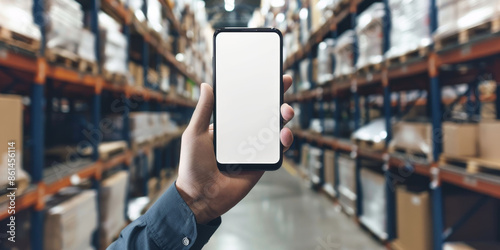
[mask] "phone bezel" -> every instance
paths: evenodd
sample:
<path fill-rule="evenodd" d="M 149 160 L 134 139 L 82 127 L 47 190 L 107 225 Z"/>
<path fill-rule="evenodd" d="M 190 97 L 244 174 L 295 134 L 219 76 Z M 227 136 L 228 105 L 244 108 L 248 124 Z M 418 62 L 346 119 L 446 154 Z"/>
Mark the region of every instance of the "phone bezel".
<path fill-rule="evenodd" d="M 220 163 L 217 159 L 217 140 L 216 134 L 217 128 L 216 109 L 216 90 L 217 86 L 216 77 L 216 38 L 218 34 L 225 32 L 270 32 L 278 34 L 280 41 L 280 75 L 283 76 L 283 37 L 281 32 L 275 28 L 220 28 L 215 31 L 213 37 L 213 55 L 212 59 L 213 73 L 213 92 L 214 96 L 213 117 L 213 121 L 214 131 L 213 138 L 215 158 L 220 171 L 233 172 L 237 171 L 256 170 L 272 171 L 280 168 L 283 161 L 283 146 L 280 140 L 280 154 L 279 161 L 271 164 L 263 163 Z M 280 110 L 283 103 L 284 88 L 283 83 L 283 79 L 281 76 L 280 81 Z M 283 120 L 280 111 L 280 131 L 283 127 Z"/>

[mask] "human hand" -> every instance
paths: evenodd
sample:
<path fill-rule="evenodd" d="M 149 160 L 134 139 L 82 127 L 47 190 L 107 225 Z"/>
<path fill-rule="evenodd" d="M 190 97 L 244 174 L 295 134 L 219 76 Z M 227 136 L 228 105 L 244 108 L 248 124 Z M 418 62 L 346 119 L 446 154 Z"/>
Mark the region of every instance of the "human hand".
<path fill-rule="evenodd" d="M 176 182 L 176 186 L 181 196 L 193 212 L 198 224 L 205 224 L 225 213 L 245 197 L 263 175 L 264 171 L 243 171 L 238 166 L 226 172 L 219 171 L 216 162 L 213 143 L 213 126 L 210 122 L 214 101 L 213 88 L 204 82 L 201 86 L 201 91 L 199 100 L 190 122 L 182 136 L 179 169 L 179 174 Z M 280 138 L 286 152 L 293 142 L 293 135 L 289 128 L 283 128 L 280 133 Z M 284 103 L 281 107 L 281 114 L 285 124 L 293 118 L 294 114 L 292 107 Z M 284 91 L 286 92 L 292 84 L 292 78 L 287 75 L 283 76 Z"/>

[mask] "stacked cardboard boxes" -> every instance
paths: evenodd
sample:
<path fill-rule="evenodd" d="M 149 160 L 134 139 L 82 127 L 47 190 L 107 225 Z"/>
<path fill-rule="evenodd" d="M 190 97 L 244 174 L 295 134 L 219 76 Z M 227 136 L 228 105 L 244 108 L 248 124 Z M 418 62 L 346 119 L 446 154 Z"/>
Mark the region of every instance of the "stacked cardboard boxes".
<path fill-rule="evenodd" d="M 325 181 L 324 188 L 330 195 L 334 195 L 335 177 L 335 164 L 334 160 L 335 152 L 332 150 L 324 150 L 324 177 Z"/>
<path fill-rule="evenodd" d="M 45 215 L 44 232 L 44 249 L 61 250 L 71 249 L 74 250 L 85 250 L 92 249 L 92 239 L 94 231 L 97 229 L 97 196 L 94 190 L 77 191 L 71 190 L 71 194 L 60 194 L 47 203 L 47 210 Z"/>
<path fill-rule="evenodd" d="M 102 182 L 100 191 L 99 204 L 101 216 L 100 217 L 100 244 L 103 250 L 109 245 L 120 232 L 125 225 L 125 205 L 127 193 L 127 185 L 129 177 L 129 173 L 126 171 L 121 171 L 106 179 Z"/>
<path fill-rule="evenodd" d="M 383 40 L 382 36 L 383 26 L 383 17 L 386 15 L 383 3 L 374 3 L 358 16 L 357 21 L 356 32 L 358 40 L 359 52 L 359 56 L 356 64 L 357 68 L 361 68 L 367 65 L 380 63 L 383 59 L 382 46 Z"/>
<path fill-rule="evenodd" d="M 6 187 L 9 183 L 7 172 L 9 173 L 8 169 L 14 167 L 17 181 L 23 181 L 27 186 L 28 182 L 27 177 L 22 169 L 23 165 L 22 161 L 23 151 L 23 110 L 22 97 L 14 95 L 0 95 L 0 117 L 5 120 L 0 127 L 1 131 L 9 131 L 0 133 L 0 141 L 5 144 L 0 149 L 0 169 L 1 173 L 0 184 L 0 188 Z M 14 147 L 16 149 L 9 151 L 7 142 L 15 142 Z M 10 154 L 14 153 L 12 151 L 14 151 L 15 158 L 9 157 Z M 13 158 L 15 162 L 11 162 Z"/>
<path fill-rule="evenodd" d="M 500 136 L 498 132 L 500 129 L 500 122 L 492 121 L 483 121 L 478 124 L 466 123 L 459 123 L 447 122 L 443 123 L 443 145 L 444 143 L 443 151 L 446 156 L 455 157 L 476 157 L 487 160 L 500 160 Z"/>

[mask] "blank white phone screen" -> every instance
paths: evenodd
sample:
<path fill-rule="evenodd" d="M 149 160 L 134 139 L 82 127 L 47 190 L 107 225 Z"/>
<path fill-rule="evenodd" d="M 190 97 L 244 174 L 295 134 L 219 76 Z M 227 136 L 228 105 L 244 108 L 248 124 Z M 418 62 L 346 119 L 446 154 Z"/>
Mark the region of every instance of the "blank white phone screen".
<path fill-rule="evenodd" d="M 280 87 L 281 81 L 280 62 L 280 36 L 274 32 L 222 32 L 216 35 L 215 61 L 216 73 L 215 78 L 216 90 L 216 155 L 219 163 L 230 164 L 240 163 L 247 164 L 273 164 L 278 162 L 280 158 Z"/>

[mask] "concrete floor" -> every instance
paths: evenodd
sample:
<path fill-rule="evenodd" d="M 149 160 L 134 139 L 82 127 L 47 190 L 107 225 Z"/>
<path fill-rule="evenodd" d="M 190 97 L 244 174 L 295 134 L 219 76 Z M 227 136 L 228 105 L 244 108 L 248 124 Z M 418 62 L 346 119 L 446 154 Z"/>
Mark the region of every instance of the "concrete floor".
<path fill-rule="evenodd" d="M 382 245 L 353 222 L 353 220 L 340 211 L 333 204 L 325 195 L 317 193 L 309 189 L 299 177 L 293 176 L 282 167 L 279 171 L 266 173 L 260 181 L 247 197 L 226 214 L 222 216 L 222 224 L 211 239 L 204 249 L 213 250 L 281 249 L 314 250 L 332 250 L 336 249 L 371 250 L 385 249 Z"/>

